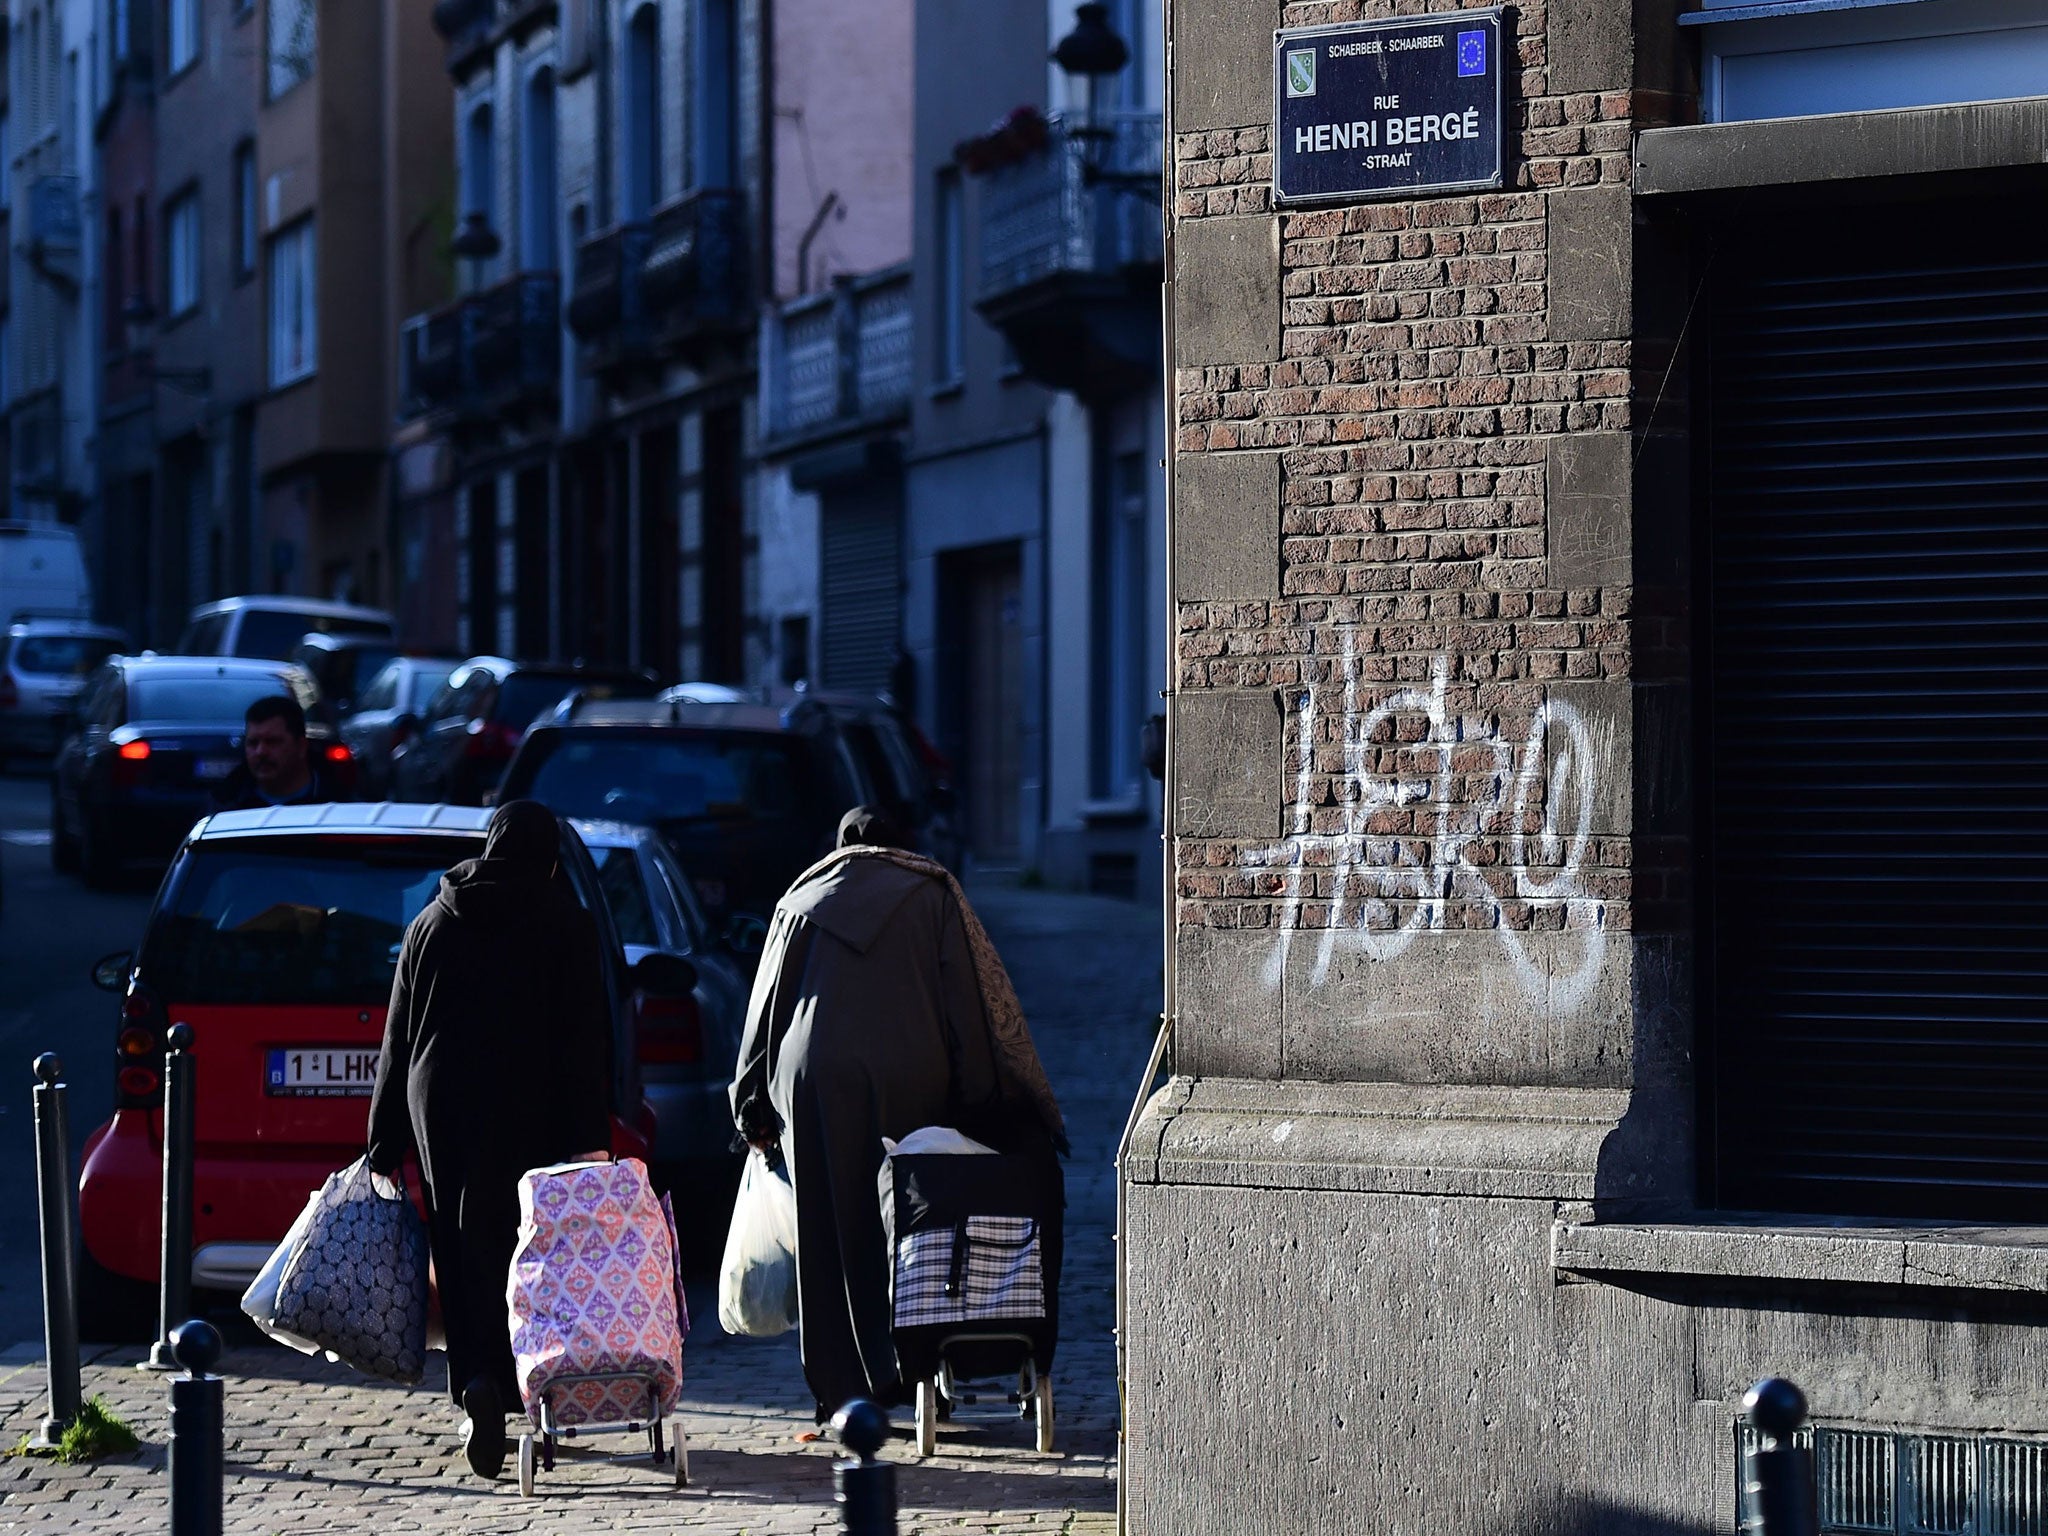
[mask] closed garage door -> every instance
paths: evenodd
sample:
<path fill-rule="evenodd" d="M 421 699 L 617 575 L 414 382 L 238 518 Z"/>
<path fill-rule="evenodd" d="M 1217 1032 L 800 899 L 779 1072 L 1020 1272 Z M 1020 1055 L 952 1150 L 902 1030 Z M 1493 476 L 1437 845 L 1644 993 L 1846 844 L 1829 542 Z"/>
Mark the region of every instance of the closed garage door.
<path fill-rule="evenodd" d="M 878 486 L 865 484 L 826 490 L 821 511 L 821 674 L 826 688 L 872 692 L 886 689 L 900 636 L 900 487 L 893 482 Z"/>
<path fill-rule="evenodd" d="M 2048 1220 L 2048 254 L 2000 201 L 1830 213 L 1750 240 L 1724 230 L 1711 291 L 1704 713 L 1707 787 L 1704 898 L 1712 1102 L 1707 1153 L 1708 1197 L 1722 1207 L 1993 1220 Z"/>

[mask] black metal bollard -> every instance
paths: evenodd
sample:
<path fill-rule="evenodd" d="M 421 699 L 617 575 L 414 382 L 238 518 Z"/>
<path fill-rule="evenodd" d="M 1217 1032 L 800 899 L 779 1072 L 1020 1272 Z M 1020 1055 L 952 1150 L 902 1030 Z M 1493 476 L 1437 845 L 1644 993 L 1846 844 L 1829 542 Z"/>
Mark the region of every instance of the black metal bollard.
<path fill-rule="evenodd" d="M 1808 1407 L 1804 1394 L 1790 1381 L 1774 1377 L 1757 1382 L 1744 1397 L 1745 1415 L 1754 1432 L 1743 1477 L 1745 1512 L 1742 1529 L 1760 1536 L 1817 1536 L 1818 1526 L 1812 1453 L 1795 1443 L 1795 1434 L 1806 1422 Z"/>
<path fill-rule="evenodd" d="M 69 1168 L 68 1121 L 61 1060 L 47 1052 L 34 1060 L 33 1069 L 37 1082 L 33 1092 L 49 1410 L 31 1444 L 43 1449 L 55 1444 L 79 1413 L 82 1401 L 77 1304 L 77 1272 L 74 1206 L 75 1191 Z"/>
<path fill-rule="evenodd" d="M 171 1377 L 168 1455 L 171 1536 L 221 1536 L 224 1524 L 224 1382 L 210 1373 L 221 1357 L 224 1345 L 218 1331 L 202 1320 L 185 1321 L 171 1331 L 170 1342 L 176 1361 L 186 1374 Z"/>
<path fill-rule="evenodd" d="M 168 1371 L 177 1368 L 171 1334 L 190 1314 L 194 1138 L 194 1077 L 191 1050 L 193 1031 L 187 1023 L 176 1023 L 168 1030 L 164 1080 L 165 1108 L 163 1154 L 159 1334 L 144 1364 L 145 1369 Z"/>
<path fill-rule="evenodd" d="M 850 1455 L 834 1464 L 835 1503 L 840 1507 L 841 1529 L 849 1536 L 897 1536 L 895 1468 L 875 1457 L 890 1435 L 890 1422 L 884 1409 L 867 1399 L 853 1399 L 840 1409 L 833 1419 L 833 1430 Z"/>

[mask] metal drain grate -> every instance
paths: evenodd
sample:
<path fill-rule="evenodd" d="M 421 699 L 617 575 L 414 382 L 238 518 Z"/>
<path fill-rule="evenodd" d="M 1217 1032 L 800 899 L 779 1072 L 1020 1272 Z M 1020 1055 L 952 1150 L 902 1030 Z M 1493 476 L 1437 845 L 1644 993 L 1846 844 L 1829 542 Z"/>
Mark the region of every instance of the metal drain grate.
<path fill-rule="evenodd" d="M 1813 1451 L 1818 1512 L 1823 1536 L 2048 1536 L 2048 1443 L 1945 1435 L 1929 1435 L 1823 1427 L 1801 1431 L 1799 1440 Z M 1741 1491 L 1744 1457 L 1754 1443 L 1754 1432 L 1740 1422 L 1736 1426 L 1738 1530 L 1748 1513 Z"/>

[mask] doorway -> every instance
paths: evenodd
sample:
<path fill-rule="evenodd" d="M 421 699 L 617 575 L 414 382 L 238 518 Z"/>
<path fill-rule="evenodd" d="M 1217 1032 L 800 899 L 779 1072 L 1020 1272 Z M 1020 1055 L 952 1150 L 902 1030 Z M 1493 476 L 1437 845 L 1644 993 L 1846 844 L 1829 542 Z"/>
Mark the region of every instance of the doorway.
<path fill-rule="evenodd" d="M 948 595 L 944 627 L 947 651 L 952 652 L 954 737 L 958 744 L 971 850 L 978 860 L 997 865 L 1015 863 L 1020 853 L 1019 823 L 1023 695 L 1022 556 L 1018 544 L 1010 543 L 943 556 L 942 590 Z"/>

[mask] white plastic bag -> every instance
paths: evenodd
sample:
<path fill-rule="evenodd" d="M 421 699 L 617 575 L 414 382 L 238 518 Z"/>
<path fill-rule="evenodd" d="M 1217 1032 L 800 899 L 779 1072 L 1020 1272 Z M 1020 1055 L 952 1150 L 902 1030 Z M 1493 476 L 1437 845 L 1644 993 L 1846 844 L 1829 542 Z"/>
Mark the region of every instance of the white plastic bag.
<path fill-rule="evenodd" d="M 949 1127 L 929 1126 L 912 1132 L 900 1142 L 894 1142 L 886 1137 L 882 1138 L 886 1157 L 939 1154 L 946 1155 L 996 1155 L 995 1150 Z"/>
<path fill-rule="evenodd" d="M 317 1344 L 276 1326 L 278 1288 L 286 1269 L 301 1247 L 309 1224 L 319 1200 L 316 1192 L 240 1299 L 242 1310 L 269 1336 L 281 1344 L 310 1355 L 322 1352 Z"/>
<path fill-rule="evenodd" d="M 787 1179 L 771 1168 L 759 1148 L 749 1151 L 720 1268 L 719 1321 L 729 1334 L 771 1338 L 795 1328 L 799 1322 L 796 1265 L 797 1220 L 794 1190 Z"/>

